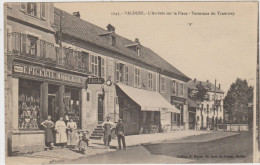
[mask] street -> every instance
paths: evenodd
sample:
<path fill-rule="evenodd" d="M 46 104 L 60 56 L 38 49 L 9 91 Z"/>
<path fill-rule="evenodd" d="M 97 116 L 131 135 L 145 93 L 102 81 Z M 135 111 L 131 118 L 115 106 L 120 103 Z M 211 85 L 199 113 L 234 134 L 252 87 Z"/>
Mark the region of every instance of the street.
<path fill-rule="evenodd" d="M 253 155 L 252 147 L 252 132 L 238 132 L 238 134 L 232 136 L 215 138 L 219 133 L 206 134 L 195 136 L 185 138 L 177 140 L 169 140 L 165 142 L 158 144 L 147 144 L 140 146 L 130 147 L 126 150 L 111 152 L 105 154 L 101 154 L 89 157 L 84 157 L 76 160 L 68 161 L 62 163 L 75 164 L 88 164 L 105 163 L 122 164 L 129 163 L 133 164 L 146 163 L 248 163 L 252 162 L 252 153 Z"/>

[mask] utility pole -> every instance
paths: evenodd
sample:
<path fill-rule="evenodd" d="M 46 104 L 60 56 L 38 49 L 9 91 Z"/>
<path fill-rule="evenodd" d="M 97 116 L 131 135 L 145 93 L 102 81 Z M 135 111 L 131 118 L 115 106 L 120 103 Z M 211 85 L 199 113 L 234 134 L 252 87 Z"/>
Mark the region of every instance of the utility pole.
<path fill-rule="evenodd" d="M 216 80 L 215 78 L 215 83 L 214 96 L 214 119 L 215 117 L 215 111 L 217 111 L 216 106 Z M 217 121 L 213 120 L 216 122 L 213 123 L 217 129 L 217 122 L 218 118 L 215 120 Z M 218 115 L 218 112 L 217 113 Z M 216 123 L 216 124 L 215 125 L 215 123 Z"/>

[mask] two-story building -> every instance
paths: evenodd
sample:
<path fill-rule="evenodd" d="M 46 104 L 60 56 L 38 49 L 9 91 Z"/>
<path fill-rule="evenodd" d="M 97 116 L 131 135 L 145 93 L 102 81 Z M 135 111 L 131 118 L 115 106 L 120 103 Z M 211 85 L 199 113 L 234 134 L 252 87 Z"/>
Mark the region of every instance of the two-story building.
<path fill-rule="evenodd" d="M 206 82 L 202 81 L 199 81 L 195 79 L 194 80 L 190 80 L 188 83 L 189 93 L 198 91 L 197 87 L 198 83 L 204 86 L 207 90 L 207 94 L 206 95 L 207 99 L 202 102 L 198 103 L 196 103 L 191 100 L 189 100 L 189 113 L 193 113 L 189 114 L 190 118 L 189 120 L 194 122 L 193 123 L 194 127 L 192 128 L 203 129 L 212 128 L 217 125 L 215 124 L 221 123 L 223 122 L 224 116 L 223 102 L 224 98 L 224 91 L 221 90 L 221 86 L 219 83 L 218 87 L 213 84 L 207 80 Z M 193 119 L 191 118 L 192 114 L 193 114 L 194 118 Z"/>
<path fill-rule="evenodd" d="M 81 19 L 78 12 L 71 14 L 54 7 L 52 3 L 10 3 L 5 5 L 5 85 L 5 98 L 6 126 L 8 151 L 19 151 L 23 152 L 44 149 L 44 132 L 39 124 L 50 114 L 54 123 L 61 116 L 67 115 L 76 121 L 79 129 L 88 129 L 92 132 L 109 115 L 115 123 L 120 117 L 124 121 L 127 134 L 149 133 L 188 128 L 188 107 L 187 103 L 188 89 L 187 83 L 190 79 L 150 49 L 142 45 L 137 38 L 134 42 L 117 34 L 114 27 L 109 24 L 106 30 Z M 86 80 L 92 77 L 104 78 L 105 84 L 86 84 Z"/>

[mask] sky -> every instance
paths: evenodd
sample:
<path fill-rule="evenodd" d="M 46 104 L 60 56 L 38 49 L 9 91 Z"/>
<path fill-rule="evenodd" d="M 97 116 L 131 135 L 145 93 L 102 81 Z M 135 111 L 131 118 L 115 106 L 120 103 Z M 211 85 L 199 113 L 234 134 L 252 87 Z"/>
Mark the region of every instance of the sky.
<path fill-rule="evenodd" d="M 257 2 L 84 2 L 73 3 L 55 3 L 54 6 L 63 10 L 69 13 L 79 11 L 82 19 L 101 27 L 105 29 L 108 24 L 112 24 L 116 29 L 116 33 L 131 40 L 138 38 L 142 45 L 150 48 L 183 73 L 190 78 L 204 81 L 208 80 L 214 84 L 216 78 L 217 84 L 221 83 L 221 89 L 227 93 L 230 86 L 237 78 L 246 79 L 250 85 L 255 85 L 256 69 L 257 45 Z M 138 12 L 139 10 L 146 15 L 130 15 L 125 13 Z M 153 12 L 159 12 L 164 15 L 151 15 Z M 230 14 L 232 15 L 219 15 L 219 13 Z M 115 15 L 118 11 L 121 15 Z"/>

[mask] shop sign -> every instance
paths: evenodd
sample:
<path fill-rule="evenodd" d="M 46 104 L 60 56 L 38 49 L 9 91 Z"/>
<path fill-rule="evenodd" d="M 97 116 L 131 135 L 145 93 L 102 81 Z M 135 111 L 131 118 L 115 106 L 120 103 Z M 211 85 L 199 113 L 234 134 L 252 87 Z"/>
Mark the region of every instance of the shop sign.
<path fill-rule="evenodd" d="M 24 69 L 23 71 L 23 67 L 19 66 L 14 66 L 14 72 L 15 72 L 23 73 Z"/>
<path fill-rule="evenodd" d="M 15 73 L 19 73 L 32 76 L 35 77 L 47 78 L 52 79 L 63 81 L 71 82 L 76 83 L 81 83 L 81 85 L 84 81 L 84 79 L 82 77 L 69 74 L 56 71 L 53 70 L 40 67 L 27 65 L 15 65 L 13 69 L 13 70 Z"/>
<path fill-rule="evenodd" d="M 87 84 L 103 84 L 105 82 L 103 78 L 88 78 L 86 81 Z"/>

